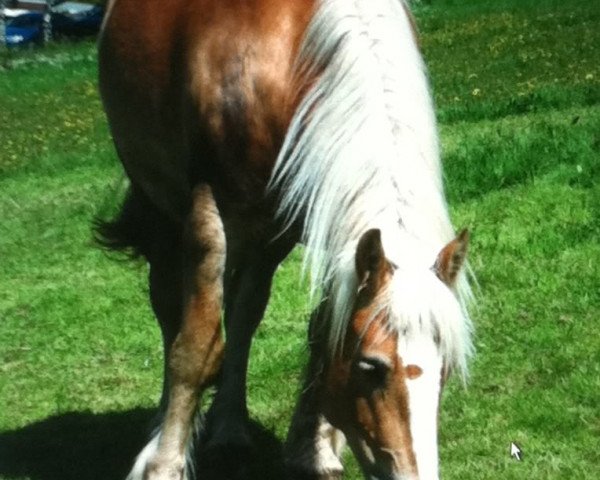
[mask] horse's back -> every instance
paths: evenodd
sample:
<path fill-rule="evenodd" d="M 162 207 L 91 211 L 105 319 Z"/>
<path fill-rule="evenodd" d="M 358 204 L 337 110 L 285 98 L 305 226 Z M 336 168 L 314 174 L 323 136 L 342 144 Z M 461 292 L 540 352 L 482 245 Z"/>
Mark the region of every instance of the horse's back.
<path fill-rule="evenodd" d="M 174 217 L 185 215 L 194 185 L 203 182 L 209 183 L 218 196 L 235 198 L 240 204 L 261 197 L 295 106 L 292 65 L 314 1 L 257 0 L 115 0 L 106 19 L 99 46 L 100 89 L 119 155 L 132 182 L 162 211 Z"/>

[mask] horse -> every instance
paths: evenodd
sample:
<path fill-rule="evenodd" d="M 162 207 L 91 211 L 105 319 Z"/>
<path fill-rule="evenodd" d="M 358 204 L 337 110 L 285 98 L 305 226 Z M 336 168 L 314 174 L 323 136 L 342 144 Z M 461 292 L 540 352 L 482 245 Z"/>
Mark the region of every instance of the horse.
<path fill-rule="evenodd" d="M 116 149 L 129 180 L 129 189 L 118 215 L 98 227 L 105 245 L 144 257 L 148 264 L 150 301 L 162 332 L 165 364 L 159 429 L 136 458 L 128 480 L 188 479 L 193 474 L 185 456 L 190 452 L 199 398 L 209 385 L 218 385 L 207 421 L 206 449 L 248 448 L 251 444 L 246 399 L 246 378 L 251 340 L 266 308 L 274 272 L 297 243 L 304 243 L 314 309 L 308 329 L 310 355 L 306 375 L 284 447 L 284 459 L 291 474 L 337 479 L 342 474 L 341 449 L 348 444 L 366 477 L 376 479 L 438 479 L 437 419 L 442 388 L 452 370 L 465 377 L 471 349 L 471 326 L 467 306 L 471 296 L 466 262 L 469 234 L 465 229 L 456 236 L 450 220 L 443 185 L 434 108 L 412 16 L 402 0 L 110 0 L 99 40 L 99 88 Z"/>

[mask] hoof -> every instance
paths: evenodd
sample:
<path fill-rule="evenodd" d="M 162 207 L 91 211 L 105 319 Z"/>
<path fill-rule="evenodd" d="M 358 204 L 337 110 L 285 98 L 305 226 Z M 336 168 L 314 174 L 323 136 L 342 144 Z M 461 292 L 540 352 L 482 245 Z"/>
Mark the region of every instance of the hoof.
<path fill-rule="evenodd" d="M 299 465 L 287 465 L 286 471 L 288 480 L 343 480 L 343 471 L 341 470 L 323 472 L 319 472 Z"/>
<path fill-rule="evenodd" d="M 339 458 L 331 448 L 321 448 L 315 449 L 315 445 L 302 449 L 292 450 L 288 444 L 288 448 L 285 454 L 285 462 L 286 472 L 289 478 L 293 480 L 337 480 L 343 478 L 343 466 Z M 320 447 L 330 446 L 327 442 Z"/>
<path fill-rule="evenodd" d="M 246 480 L 252 478 L 248 469 L 255 455 L 250 435 L 244 430 L 240 430 L 233 432 L 228 432 L 210 436 L 206 442 L 201 445 L 199 453 L 199 462 L 198 466 L 199 478 L 237 480 Z"/>
<path fill-rule="evenodd" d="M 212 453 L 222 452 L 228 455 L 235 454 L 247 455 L 252 453 L 253 447 L 252 438 L 247 428 L 237 425 L 234 427 L 226 428 L 225 426 L 213 432 L 209 437 L 204 449 Z"/>
<path fill-rule="evenodd" d="M 166 457 L 158 454 L 158 450 L 159 434 L 157 434 L 146 446 L 138 456 L 131 471 L 125 480 L 188 480 L 186 469 L 186 462 L 184 456 L 179 455 Z"/>
<path fill-rule="evenodd" d="M 170 465 L 166 466 L 161 464 L 150 462 L 148 465 L 144 474 L 144 480 L 187 480 L 185 473 L 185 464 L 183 463 L 175 465 Z"/>

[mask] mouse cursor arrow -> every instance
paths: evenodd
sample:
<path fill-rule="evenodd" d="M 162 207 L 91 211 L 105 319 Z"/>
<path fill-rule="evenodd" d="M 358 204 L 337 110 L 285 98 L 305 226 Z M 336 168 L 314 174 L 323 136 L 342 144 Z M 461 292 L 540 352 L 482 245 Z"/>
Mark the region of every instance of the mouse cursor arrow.
<path fill-rule="evenodd" d="M 511 442 L 510 449 L 510 453 L 511 457 L 514 457 L 517 461 L 521 461 L 522 459 L 522 452 L 518 445 L 513 442 Z"/>

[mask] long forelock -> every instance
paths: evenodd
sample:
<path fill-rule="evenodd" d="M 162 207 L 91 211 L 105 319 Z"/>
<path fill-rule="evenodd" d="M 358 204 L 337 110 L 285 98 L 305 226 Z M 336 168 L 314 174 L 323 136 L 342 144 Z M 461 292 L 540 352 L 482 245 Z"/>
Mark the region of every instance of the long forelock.
<path fill-rule="evenodd" d="M 468 376 L 468 360 L 473 355 L 472 334 L 472 324 L 468 311 L 472 296 L 466 273 L 461 271 L 454 290 L 450 289 L 437 278 L 432 270 L 424 265 L 420 268 L 396 269 L 391 279 L 372 300 L 370 311 L 363 334 L 373 322 L 379 321 L 382 336 L 374 338 L 376 342 L 382 340 L 389 335 L 395 335 L 409 340 L 420 335 L 428 336 L 433 339 L 444 362 L 446 373 L 456 371 L 465 382 Z M 352 313 L 356 300 L 358 281 L 349 263 L 341 261 L 346 268 L 341 267 L 331 296 L 333 301 L 327 318 L 329 323 L 329 353 L 333 355 L 344 350 L 344 339 L 353 317 Z"/>
<path fill-rule="evenodd" d="M 447 372 L 456 371 L 464 381 L 467 376 L 467 362 L 473 351 L 471 340 L 472 327 L 467 308 L 469 292 L 464 290 L 469 285 L 461 286 L 467 280 L 460 277 L 456 292 L 449 289 L 430 269 L 423 269 L 418 271 L 396 272 L 396 277 L 387 285 L 386 299 L 389 313 L 387 319 L 389 327 L 408 340 L 423 335 L 428 336 L 434 340 L 438 347 L 438 351 L 442 358 Z"/>

